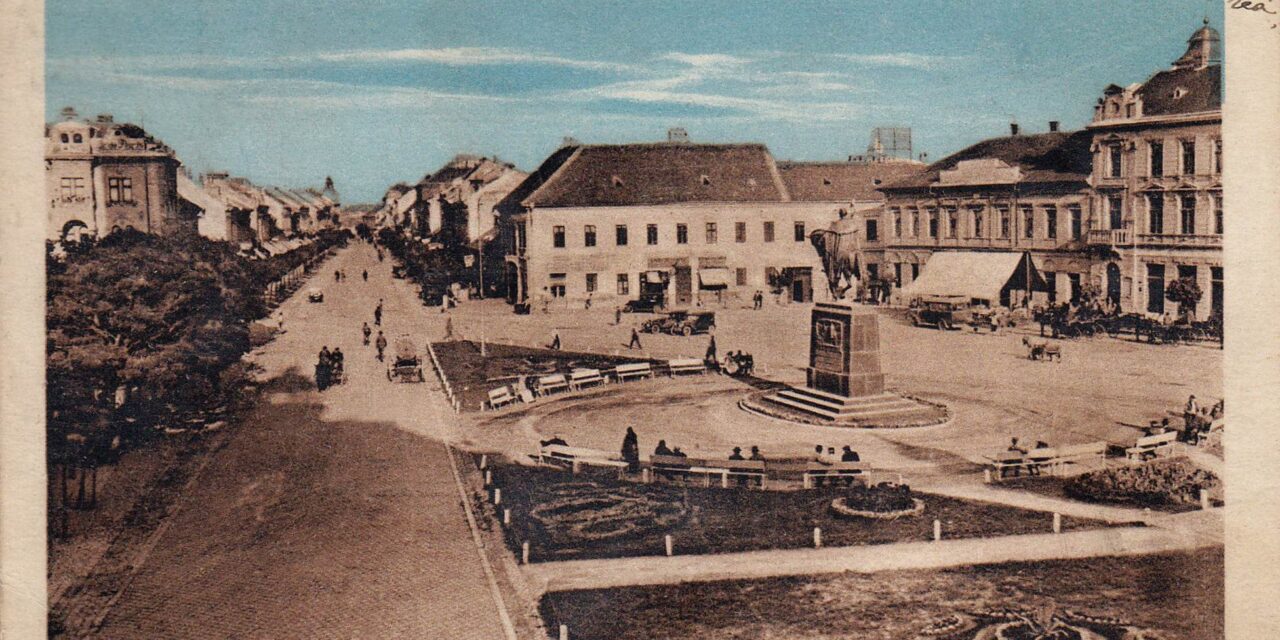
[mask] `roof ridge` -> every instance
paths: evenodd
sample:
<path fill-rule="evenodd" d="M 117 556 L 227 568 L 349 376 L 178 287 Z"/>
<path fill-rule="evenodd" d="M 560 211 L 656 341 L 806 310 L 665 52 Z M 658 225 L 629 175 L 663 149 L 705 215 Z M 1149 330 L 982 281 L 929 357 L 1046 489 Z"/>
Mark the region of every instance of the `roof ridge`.
<path fill-rule="evenodd" d="M 543 190 L 555 180 L 561 176 L 566 168 L 578 159 L 586 145 L 578 145 L 568 157 L 535 189 L 528 194 L 521 202 L 521 205 L 528 207 L 528 203 L 534 200 L 535 196 L 539 195 Z M 529 175 L 530 180 L 538 172 L 536 170 Z"/>
<path fill-rule="evenodd" d="M 791 198 L 790 194 L 782 177 L 775 158 L 766 148 L 765 151 L 766 161 L 766 165 L 783 202 L 790 202 Z"/>

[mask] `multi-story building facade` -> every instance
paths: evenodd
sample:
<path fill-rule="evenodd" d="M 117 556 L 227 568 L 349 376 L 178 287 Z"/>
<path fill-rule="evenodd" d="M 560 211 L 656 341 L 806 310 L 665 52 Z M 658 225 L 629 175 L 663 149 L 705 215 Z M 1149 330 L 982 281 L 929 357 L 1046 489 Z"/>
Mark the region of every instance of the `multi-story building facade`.
<path fill-rule="evenodd" d="M 1027 251 L 1050 285 L 1049 301 L 1072 300 L 1087 283 L 1125 312 L 1178 312 L 1164 296 L 1169 280 L 1193 277 L 1206 294 L 1191 315 L 1201 318 L 1221 312 L 1223 295 L 1222 244 L 1223 225 L 1221 115 L 1221 69 L 1218 56 L 1219 35 L 1206 25 L 1192 35 L 1187 52 L 1172 65 L 1139 84 L 1107 87 L 1098 102 L 1092 122 L 1081 132 L 1059 132 L 1051 121 L 1048 133 L 1023 134 L 1014 126 L 1010 136 L 983 141 L 929 166 L 926 170 L 881 187 L 887 199 L 883 211 L 865 213 L 868 271 L 904 286 L 913 281 L 933 252 L 943 250 Z"/>
<path fill-rule="evenodd" d="M 894 169 L 849 163 L 791 164 L 784 172 L 762 144 L 697 144 L 678 142 L 612 145 L 566 145 L 555 152 L 499 205 L 499 240 L 507 250 L 508 298 L 518 303 L 546 298 L 591 299 L 614 304 L 646 294 L 661 294 L 670 306 L 711 305 L 749 299 L 757 291 L 774 294 L 779 301 L 808 301 L 827 288 L 820 258 L 808 239 L 813 230 L 826 228 L 874 193 L 877 179 L 883 182 Z"/>
<path fill-rule="evenodd" d="M 1089 243 L 1097 252 L 1097 278 L 1109 297 L 1129 311 L 1158 313 L 1183 311 L 1164 298 L 1167 282 L 1179 278 L 1193 278 L 1205 294 L 1193 315 L 1200 318 L 1222 313 L 1223 290 L 1222 238 L 1223 228 L 1220 37 L 1207 24 L 1192 35 L 1187 51 L 1168 69 L 1158 72 L 1140 84 L 1107 87 L 1096 106 L 1093 121 L 1086 127 L 1092 137 L 1092 173 L 1089 179 L 1096 193 Z"/>
<path fill-rule="evenodd" d="M 1068 300 L 1078 295 L 1090 274 L 1090 258 L 1084 251 L 1091 197 L 1089 186 L 1089 132 L 1060 132 L 1056 123 L 1050 123 L 1050 132 L 1026 135 L 1013 125 L 1010 136 L 982 141 L 906 177 L 880 187 L 886 198 L 883 209 L 866 216 L 863 227 L 868 277 L 888 279 L 900 288 L 914 282 L 934 251 L 1027 251 L 1049 284 L 1048 301 Z"/>
<path fill-rule="evenodd" d="M 196 233 L 196 219 L 179 206 L 177 190 L 177 171 L 180 164 L 173 151 L 136 125 L 114 122 L 112 116 L 104 114 L 91 121 L 80 121 L 74 109 L 67 108 L 62 111 L 63 120 L 46 127 L 46 184 L 50 202 L 47 221 L 47 237 L 55 241 L 86 235 L 101 237 L 117 230 L 130 228 L 153 234 Z"/>
<path fill-rule="evenodd" d="M 450 236 L 474 245 L 493 233 L 495 222 L 495 207 L 528 176 L 510 164 L 491 158 L 462 154 L 456 156 L 437 171 L 424 177 L 415 187 L 417 194 L 412 217 L 417 223 L 417 231 L 424 236 L 436 235 L 447 228 Z"/>

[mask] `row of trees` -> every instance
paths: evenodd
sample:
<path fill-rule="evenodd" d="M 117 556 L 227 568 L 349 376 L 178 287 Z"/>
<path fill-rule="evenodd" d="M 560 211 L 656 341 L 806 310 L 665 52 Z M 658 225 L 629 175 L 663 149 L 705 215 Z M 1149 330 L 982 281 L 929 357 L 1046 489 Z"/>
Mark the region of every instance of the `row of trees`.
<path fill-rule="evenodd" d="M 450 236 L 457 233 L 447 226 L 429 242 L 409 236 L 393 228 L 382 228 L 377 233 L 378 242 L 389 251 L 398 264 L 402 275 L 419 286 L 423 302 L 430 305 L 440 304 L 443 295 L 454 282 L 467 286 L 473 284 L 475 270 L 467 265 L 468 258 L 475 260 L 474 253 L 467 245 L 464 238 Z"/>
<path fill-rule="evenodd" d="M 242 388 L 245 372 L 239 358 L 249 349 L 249 324 L 268 311 L 262 295 L 267 284 L 330 247 L 345 241 L 345 232 L 325 232 L 317 241 L 288 254 L 255 261 L 239 255 L 232 245 L 200 238 L 164 238 L 124 230 L 70 249 L 63 260 L 49 260 L 47 291 L 47 451 L 51 477 L 60 482 L 65 503 L 69 477 L 80 485 L 71 502 L 76 507 L 93 506 L 92 478 L 86 494 L 86 477 L 123 447 L 147 440 L 159 425 L 177 425 L 221 405 Z"/>

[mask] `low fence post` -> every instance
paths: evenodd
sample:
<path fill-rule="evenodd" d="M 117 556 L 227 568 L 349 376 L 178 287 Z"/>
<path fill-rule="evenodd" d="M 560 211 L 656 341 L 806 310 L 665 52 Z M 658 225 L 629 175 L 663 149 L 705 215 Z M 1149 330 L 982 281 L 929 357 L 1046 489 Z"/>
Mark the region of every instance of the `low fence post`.
<path fill-rule="evenodd" d="M 494 505 L 496 506 L 501 504 L 501 489 L 495 487 L 493 497 Z"/>
<path fill-rule="evenodd" d="M 992 480 L 992 474 L 990 469 L 984 469 L 984 484 L 991 484 Z"/>
<path fill-rule="evenodd" d="M 522 564 L 527 565 L 530 563 L 530 543 L 526 541 L 522 543 Z"/>
<path fill-rule="evenodd" d="M 940 541 L 942 536 L 942 531 L 941 524 L 940 520 L 936 519 L 933 522 L 933 541 Z"/>
<path fill-rule="evenodd" d="M 669 557 L 673 556 L 673 540 L 672 535 L 668 534 L 664 536 L 664 538 L 666 555 Z"/>
<path fill-rule="evenodd" d="M 488 465 L 487 464 L 487 454 L 482 454 L 480 459 L 480 463 L 479 468 L 483 470 L 487 469 Z"/>
<path fill-rule="evenodd" d="M 647 484 L 652 482 L 651 469 L 647 467 L 642 469 L 642 482 Z"/>
<path fill-rule="evenodd" d="M 569 640 L 569 629 L 567 625 L 561 624 L 559 627 L 559 640 Z"/>
<path fill-rule="evenodd" d="M 572 462 L 572 473 L 576 475 L 581 472 L 581 461 L 575 459 Z"/>
<path fill-rule="evenodd" d="M 1057 534 L 1061 533 L 1062 525 L 1062 518 L 1060 513 L 1055 512 L 1053 515 L 1053 533 Z"/>
<path fill-rule="evenodd" d="M 511 520 L 511 513 L 510 509 L 503 509 L 503 525 L 509 525 Z"/>
<path fill-rule="evenodd" d="M 484 476 L 484 486 L 487 487 L 492 484 L 492 477 L 491 470 L 486 470 Z"/>
<path fill-rule="evenodd" d="M 1211 508 L 1211 503 L 1208 489 L 1200 489 L 1199 492 L 1200 506 L 1202 510 L 1207 510 Z"/>
<path fill-rule="evenodd" d="M 822 533 L 820 527 L 815 527 L 813 531 L 813 543 L 815 548 L 822 548 Z"/>

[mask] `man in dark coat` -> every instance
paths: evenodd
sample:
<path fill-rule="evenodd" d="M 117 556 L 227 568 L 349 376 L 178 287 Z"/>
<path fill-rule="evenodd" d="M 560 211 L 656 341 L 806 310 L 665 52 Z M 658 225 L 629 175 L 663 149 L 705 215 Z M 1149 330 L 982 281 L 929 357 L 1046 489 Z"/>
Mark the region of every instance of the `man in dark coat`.
<path fill-rule="evenodd" d="M 318 359 L 315 368 L 315 377 L 318 391 L 323 391 L 329 387 L 332 364 L 332 355 L 325 345 L 318 354 Z"/>
<path fill-rule="evenodd" d="M 639 461 L 639 457 L 638 436 L 631 427 L 628 427 L 622 444 L 621 453 L 622 459 L 628 463 L 628 471 L 634 471 L 638 467 Z"/>
<path fill-rule="evenodd" d="M 386 338 L 382 331 L 379 331 L 375 343 L 377 351 L 377 358 L 380 362 L 384 360 L 384 352 L 388 343 Z"/>
<path fill-rule="evenodd" d="M 631 339 L 628 348 L 631 349 L 642 349 L 640 338 L 637 330 L 633 327 L 631 335 Z"/>

